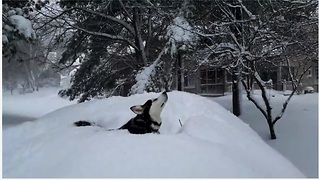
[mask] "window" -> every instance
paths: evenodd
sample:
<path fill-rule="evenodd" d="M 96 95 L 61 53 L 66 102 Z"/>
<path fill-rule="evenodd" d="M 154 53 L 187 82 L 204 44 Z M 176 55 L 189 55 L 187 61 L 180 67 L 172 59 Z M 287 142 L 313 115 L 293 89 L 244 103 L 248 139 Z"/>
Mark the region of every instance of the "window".
<path fill-rule="evenodd" d="M 224 73 L 222 69 L 218 69 L 216 72 L 217 74 L 216 78 L 217 77 L 216 81 L 219 83 L 223 83 L 224 79 Z"/>
<path fill-rule="evenodd" d="M 195 87 L 195 74 L 187 73 L 189 72 L 185 71 L 184 79 L 184 83 L 185 87 Z"/>
<path fill-rule="evenodd" d="M 310 68 L 308 71 L 308 75 L 307 76 L 308 78 L 312 78 L 312 70 Z"/>
<path fill-rule="evenodd" d="M 227 76 L 226 74 L 226 81 L 228 82 L 232 82 L 232 75 L 228 72 L 226 72 Z"/>
<path fill-rule="evenodd" d="M 289 76 L 291 76 L 289 70 L 290 69 L 286 66 L 282 66 L 281 77 L 282 80 L 284 80 L 284 79 L 288 81 L 291 81 L 291 77 Z M 297 70 L 295 67 L 290 67 L 292 75 L 293 75 L 294 78 Z"/>
<path fill-rule="evenodd" d="M 200 72 L 200 76 L 201 82 L 199 83 L 203 84 L 206 84 L 207 80 L 207 71 L 205 70 L 201 70 Z"/>
<path fill-rule="evenodd" d="M 203 85 L 201 85 L 200 88 L 200 92 L 203 93 L 207 93 L 207 86 Z"/>
<path fill-rule="evenodd" d="M 207 84 L 215 83 L 216 81 L 216 74 L 215 76 L 216 71 L 210 70 L 208 71 L 207 72 Z"/>
<path fill-rule="evenodd" d="M 224 70 L 222 69 L 202 69 L 200 72 L 200 77 L 201 79 L 200 84 L 201 82 L 200 88 L 200 92 L 204 94 L 222 94 L 224 91 Z"/>

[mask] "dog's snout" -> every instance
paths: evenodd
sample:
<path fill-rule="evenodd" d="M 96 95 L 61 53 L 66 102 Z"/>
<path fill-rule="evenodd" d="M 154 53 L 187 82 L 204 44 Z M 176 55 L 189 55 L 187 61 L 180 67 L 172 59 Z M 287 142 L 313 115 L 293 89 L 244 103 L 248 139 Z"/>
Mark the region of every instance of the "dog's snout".
<path fill-rule="evenodd" d="M 167 96 L 167 94 L 165 90 L 162 94 L 166 96 Z"/>
<path fill-rule="evenodd" d="M 162 94 L 163 95 L 164 95 L 167 100 L 168 98 L 168 96 L 165 90 Z"/>

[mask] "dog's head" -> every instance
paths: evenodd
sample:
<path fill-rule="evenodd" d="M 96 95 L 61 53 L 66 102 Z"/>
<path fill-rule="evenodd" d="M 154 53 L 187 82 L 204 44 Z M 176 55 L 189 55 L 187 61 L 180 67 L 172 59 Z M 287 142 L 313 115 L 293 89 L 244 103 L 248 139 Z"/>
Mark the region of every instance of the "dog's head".
<path fill-rule="evenodd" d="M 152 99 L 147 100 L 144 105 L 136 105 L 131 107 L 130 109 L 135 113 L 139 115 L 146 114 L 150 115 L 151 118 L 155 121 L 159 123 L 161 123 L 160 115 L 168 99 L 167 93 L 165 92 L 163 92 L 159 97 Z"/>

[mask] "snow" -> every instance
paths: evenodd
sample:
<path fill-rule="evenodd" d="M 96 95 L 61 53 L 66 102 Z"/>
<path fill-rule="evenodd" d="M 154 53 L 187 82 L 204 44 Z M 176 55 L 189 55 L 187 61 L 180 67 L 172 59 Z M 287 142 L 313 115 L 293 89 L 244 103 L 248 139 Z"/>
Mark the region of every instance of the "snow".
<path fill-rule="evenodd" d="M 229 49 L 235 51 L 239 50 L 238 49 L 234 44 L 230 43 L 221 43 L 217 45 L 216 48 L 216 49 L 222 51 L 220 50 Z"/>
<path fill-rule="evenodd" d="M 175 18 L 174 17 L 173 22 L 168 28 L 166 36 L 170 38 L 169 41 L 170 45 L 170 51 L 171 55 L 175 54 L 177 52 L 177 48 L 179 48 L 181 48 L 176 45 L 179 43 L 183 45 L 192 43 L 194 41 L 195 37 L 194 33 L 192 32 L 192 28 L 188 22 L 184 17 L 179 16 Z M 185 45 L 181 47 L 182 49 L 186 49 Z"/>
<path fill-rule="evenodd" d="M 310 86 L 307 86 L 307 88 L 306 86 L 304 90 L 310 91 L 314 91 L 314 88 Z"/>
<path fill-rule="evenodd" d="M 16 11 L 14 10 L 9 10 L 7 13 L 8 16 L 16 15 Z"/>
<path fill-rule="evenodd" d="M 135 115 L 128 109 L 134 105 L 144 103 L 147 99 L 156 97 L 160 94 L 154 93 L 137 94 L 129 97 L 112 97 L 105 99 L 101 99 L 70 106 L 52 112 L 33 122 L 26 122 L 20 125 L 3 130 L 3 177 L 28 178 L 40 177 L 45 178 L 56 178 L 63 177 L 82 178 L 149 177 L 212 177 L 305 177 L 302 173 L 281 155 L 270 147 L 246 124 L 216 103 L 207 98 L 183 92 L 172 91 L 168 93 L 169 99 L 161 115 L 163 122 L 159 134 L 133 135 L 124 130 L 120 131 L 108 131 L 99 127 L 74 127 L 72 123 L 79 120 L 89 120 L 109 129 L 118 127 Z M 52 99 L 44 98 L 44 106 L 50 107 Z M 7 105 L 7 99 L 3 99 L 3 105 Z M 183 126 L 178 123 L 180 119 Z"/>
<path fill-rule="evenodd" d="M 255 72 L 254 75 L 257 81 L 259 81 L 263 86 L 266 82 L 262 80 L 258 72 Z"/>
<path fill-rule="evenodd" d="M 136 82 L 131 88 L 130 94 L 141 94 L 145 92 L 146 92 L 146 88 L 149 83 L 150 83 L 151 79 L 152 76 L 154 75 L 156 67 L 158 64 L 163 54 L 166 50 L 165 47 L 158 55 L 157 59 L 150 65 L 146 67 L 137 74 L 135 79 L 136 81 Z"/>
<path fill-rule="evenodd" d="M 150 65 L 151 66 L 146 67 L 140 72 L 137 74 L 135 80 L 138 82 L 132 86 L 131 91 L 134 94 L 141 94 L 145 92 L 146 88 L 146 86 L 149 82 L 152 75 L 154 74 L 157 61 L 156 61 Z"/>
<path fill-rule="evenodd" d="M 252 102 L 248 101 L 244 93 L 242 103 L 243 111 L 239 118 L 250 125 L 262 138 L 267 143 L 273 148 L 279 152 L 289 160 L 309 178 L 318 178 L 318 93 L 314 94 L 298 95 L 294 95 L 289 103 L 286 111 L 281 119 L 275 124 L 275 132 L 277 136 L 277 140 L 270 140 L 270 135 L 266 121 L 260 111 L 254 106 Z M 282 105 L 289 96 L 283 96 L 292 92 L 287 90 L 285 93 L 277 91 L 269 91 L 268 89 L 267 93 L 271 93 L 271 106 L 273 107 L 274 115 L 278 115 L 281 111 Z M 211 99 L 232 112 L 232 95 L 224 96 L 223 97 L 213 98 Z M 253 93 L 253 97 L 261 104 L 263 104 L 260 91 L 256 90 Z"/>
<path fill-rule="evenodd" d="M 48 113 L 63 107 L 77 103 L 74 101 L 72 102 L 67 99 L 60 98 L 57 94 L 58 94 L 59 88 L 40 88 L 40 90 L 32 93 L 24 94 L 18 94 L 17 90 L 14 90 L 14 95 L 10 95 L 10 92 L 7 91 L 3 92 L 2 101 L 3 102 L 2 106 L 2 110 L 3 114 L 10 115 L 24 116 L 26 117 L 39 118 L 44 115 Z"/>
<path fill-rule="evenodd" d="M 8 43 L 9 41 L 6 35 L 2 35 L 2 43 Z"/>
<path fill-rule="evenodd" d="M 11 27 L 12 26 L 4 25 L 3 28 L 8 31 L 13 31 L 15 29 Z"/>
<path fill-rule="evenodd" d="M 10 21 L 16 28 L 19 32 L 21 34 L 26 38 L 36 39 L 36 35 L 33 29 L 30 21 L 22 16 L 18 15 L 12 15 L 10 16 L 9 17 Z"/>
<path fill-rule="evenodd" d="M 23 13 L 23 10 L 20 8 L 15 8 L 15 10 L 17 14 L 17 15 L 21 15 L 22 17 Z"/>
<path fill-rule="evenodd" d="M 185 18 L 179 16 L 173 19 L 173 24 L 168 27 L 167 37 L 168 36 L 172 38 L 177 42 L 184 42 L 191 41 L 193 38 L 192 28 Z"/>

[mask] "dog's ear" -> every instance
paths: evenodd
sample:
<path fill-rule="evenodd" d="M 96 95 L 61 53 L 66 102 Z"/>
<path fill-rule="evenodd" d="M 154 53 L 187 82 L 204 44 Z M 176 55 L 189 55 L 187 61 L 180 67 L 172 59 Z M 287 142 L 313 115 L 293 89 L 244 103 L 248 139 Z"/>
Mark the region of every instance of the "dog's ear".
<path fill-rule="evenodd" d="M 130 109 L 136 114 L 138 114 L 138 115 L 143 113 L 144 109 L 144 107 L 140 105 L 134 105 L 136 106 L 132 106 Z"/>
<path fill-rule="evenodd" d="M 137 105 L 133 106 L 130 108 L 134 113 L 140 115 L 138 114 L 143 114 L 143 111 L 146 109 L 150 109 L 150 108 L 152 104 L 152 100 L 148 100 L 147 102 L 146 100 L 146 103 L 142 105 Z"/>

